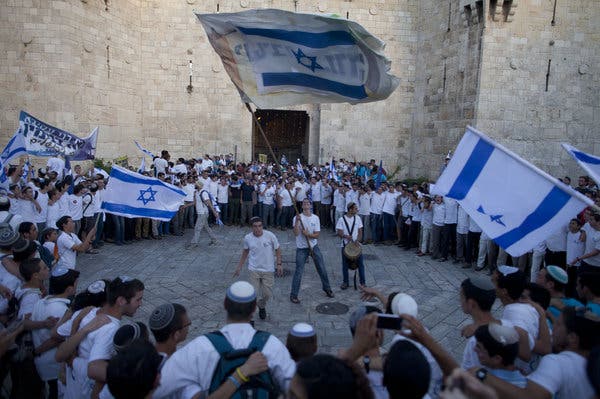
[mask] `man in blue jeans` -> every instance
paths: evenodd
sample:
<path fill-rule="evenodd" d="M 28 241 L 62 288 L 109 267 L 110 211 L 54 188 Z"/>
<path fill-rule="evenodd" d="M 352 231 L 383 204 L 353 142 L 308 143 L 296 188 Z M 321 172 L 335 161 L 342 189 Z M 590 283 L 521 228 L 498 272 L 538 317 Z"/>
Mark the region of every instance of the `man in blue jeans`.
<path fill-rule="evenodd" d="M 336 226 L 337 235 L 342 239 L 342 246 L 341 250 L 342 254 L 343 282 L 340 288 L 343 290 L 347 289 L 349 285 L 349 261 L 344 255 L 344 247 L 351 242 L 359 242 L 362 238 L 363 225 L 359 215 L 357 217 L 358 207 L 355 203 L 351 202 L 347 205 L 347 213 L 338 219 Z M 365 272 L 362 252 L 356 261 L 358 265 L 359 280 L 361 285 L 365 285 Z"/>
<path fill-rule="evenodd" d="M 320 232 L 320 221 L 318 216 L 312 213 L 312 205 L 309 199 L 305 198 L 302 202 L 302 213 L 295 216 L 293 222 L 295 236 L 297 249 L 296 254 L 296 267 L 292 283 L 292 288 L 290 296 L 291 303 L 300 303 L 298 296 L 302 277 L 307 258 L 312 250 L 312 257 L 314 262 L 322 284 L 322 288 L 328 297 L 333 298 L 334 296 L 330 286 L 322 255 L 317 243 Z"/>

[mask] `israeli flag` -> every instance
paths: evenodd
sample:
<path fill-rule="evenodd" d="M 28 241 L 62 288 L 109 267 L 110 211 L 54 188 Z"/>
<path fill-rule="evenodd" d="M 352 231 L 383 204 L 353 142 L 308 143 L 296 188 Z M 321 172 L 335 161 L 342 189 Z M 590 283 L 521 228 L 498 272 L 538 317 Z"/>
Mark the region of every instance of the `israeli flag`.
<path fill-rule="evenodd" d="M 127 217 L 143 217 L 165 221 L 170 221 L 177 212 L 186 194 L 181 190 L 170 184 L 163 182 L 156 178 L 144 176 L 113 164 L 111 171 L 109 182 L 106 187 L 101 208 L 110 213 Z"/>
<path fill-rule="evenodd" d="M 577 162 L 589 175 L 599 186 L 600 184 L 600 157 L 595 156 L 578 150 L 576 148 L 565 143 L 563 143 L 562 146 Z"/>
<path fill-rule="evenodd" d="M 5 167 L 8 166 L 9 162 L 16 157 L 27 154 L 27 150 L 25 144 L 24 136 L 18 130 L 10 140 L 7 145 L 4 149 L 0 154 L 0 183 L 5 183 L 8 178 L 5 172 Z"/>
<path fill-rule="evenodd" d="M 296 174 L 301 177 L 306 178 L 306 176 L 300 161 L 300 159 L 297 159 L 297 164 L 296 166 L 297 170 Z"/>
<path fill-rule="evenodd" d="M 564 226 L 587 206 L 592 205 L 592 201 L 539 169 L 471 127 L 467 127 L 467 131 L 461 140 L 452 158 L 435 185 L 436 192 L 457 200 L 460 204 L 489 237 L 513 256 L 519 256 L 529 251 L 556 231 Z"/>
<path fill-rule="evenodd" d="M 272 108 L 298 104 L 344 102 L 354 103 L 384 100 L 398 87 L 399 79 L 389 73 L 391 63 L 383 54 L 385 44 L 379 39 L 372 35 L 356 22 L 325 15 L 303 14 L 273 9 L 258 9 L 238 13 L 196 14 L 203 26 L 211 44 L 220 57 L 229 76 L 239 90 L 244 102 L 252 102 L 260 108 Z"/>
<path fill-rule="evenodd" d="M 135 139 L 134 142 L 138 149 L 144 153 L 145 154 L 149 156 L 154 159 L 155 158 L 154 154 L 150 151 L 141 146 Z"/>

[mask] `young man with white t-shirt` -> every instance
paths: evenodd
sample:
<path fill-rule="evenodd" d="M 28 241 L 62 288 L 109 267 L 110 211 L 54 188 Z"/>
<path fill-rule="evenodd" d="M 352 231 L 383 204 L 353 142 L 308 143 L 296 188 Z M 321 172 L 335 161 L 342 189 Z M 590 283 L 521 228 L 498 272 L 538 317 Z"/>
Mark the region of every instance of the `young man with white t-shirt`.
<path fill-rule="evenodd" d="M 574 262 L 582 261 L 583 270 L 590 268 L 590 267 L 597 272 L 600 270 L 600 213 L 594 213 L 590 215 L 588 223 L 583 228 L 586 232 L 586 240 L 584 254 L 576 258 Z"/>
<path fill-rule="evenodd" d="M 343 282 L 340 288 L 343 290 L 347 289 L 349 285 L 349 262 L 344 254 L 344 247 L 351 242 L 360 242 L 362 239 L 362 235 L 363 227 L 361 219 L 357 214 L 358 212 L 358 206 L 354 203 L 349 203 L 347 207 L 347 213 L 338 220 L 336 226 L 336 230 L 337 234 L 342 240 L 341 244 L 342 260 Z M 365 272 L 362 252 L 356 260 L 358 267 L 360 285 L 365 285 Z"/>
<path fill-rule="evenodd" d="M 272 289 L 274 282 L 275 268 L 279 276 L 283 274 L 281 252 L 279 243 L 275 235 L 269 231 L 263 230 L 263 223 L 261 218 L 257 217 L 253 217 L 250 221 L 252 228 L 252 232 L 246 235 L 243 242 L 243 251 L 237 267 L 233 275 L 237 278 L 247 259 L 250 278 L 250 282 L 259 296 L 257 303 L 259 310 L 259 316 L 263 321 L 266 317 L 266 304 L 268 300 L 272 295 Z M 277 262 L 275 267 L 275 257 Z"/>
<path fill-rule="evenodd" d="M 57 246 L 59 258 L 55 267 L 63 267 L 69 269 L 74 269 L 76 265 L 76 260 L 77 252 L 84 252 L 90 248 L 93 239 L 96 233 L 96 227 L 94 227 L 88 232 L 84 241 L 81 241 L 74 232 L 75 228 L 75 224 L 70 216 L 62 216 L 56 223 L 61 232 L 57 240 Z"/>
<path fill-rule="evenodd" d="M 49 317 L 61 319 L 68 310 L 70 302 L 69 297 L 75 294 L 77 280 L 79 276 L 79 271 L 65 268 L 54 268 L 50 277 L 49 290 L 49 295 L 37 302 L 34 306 L 31 318 L 34 321 L 44 321 Z M 33 342 L 35 349 L 35 364 L 40 378 L 48 385 L 48 398 L 58 398 L 58 379 L 60 368 L 60 363 L 55 360 L 56 347 L 63 341 L 60 338 L 53 336 L 50 328 L 36 329 L 32 332 Z"/>
<path fill-rule="evenodd" d="M 567 307 L 561 314 L 553 330 L 553 344 L 554 354 L 544 356 L 536 370 L 531 374 L 527 376 L 527 384 L 524 388 L 520 388 L 506 382 L 492 375 L 477 376 L 479 379 L 496 390 L 500 398 L 529 399 L 552 399 L 590 398 L 594 397 L 594 392 L 586 374 L 587 358 L 592 348 L 598 344 L 598 337 L 600 337 L 600 321 L 590 313 L 580 313 L 573 308 Z"/>
<path fill-rule="evenodd" d="M 296 303 L 300 303 L 298 296 L 305 264 L 308 256 L 311 255 L 318 273 L 321 280 L 323 290 L 329 298 L 333 298 L 334 296 L 330 286 L 327 273 L 322 255 L 317 242 L 320 232 L 320 221 L 318 216 L 312 213 L 311 209 L 312 207 L 310 200 L 306 197 L 302 202 L 302 213 L 295 216 L 293 222 L 296 239 L 296 267 L 292 283 L 290 298 L 291 302 Z"/>
<path fill-rule="evenodd" d="M 217 221 L 219 218 L 219 213 L 214 208 L 208 191 L 204 188 L 204 184 L 200 180 L 196 184 L 196 191 L 194 197 L 194 203 L 196 208 L 197 218 L 194 230 L 194 235 L 190 243 L 187 248 L 198 247 L 201 231 L 205 229 L 211 240 L 209 245 L 214 245 L 218 242 L 217 238 L 208 223 L 209 210 L 214 216 Z"/>
<path fill-rule="evenodd" d="M 126 316 L 133 317 L 143 301 L 144 284 L 140 280 L 124 277 L 118 277 L 109 284 L 107 291 L 107 303 L 102 308 L 91 312 L 82 319 L 79 329 L 75 334 L 71 334 L 74 318 L 61 325 L 57 330 L 57 334 L 68 339 L 60 346 L 66 348 L 78 347 L 78 354 L 73 362 L 72 381 L 67 380 L 67 391 L 73 393 L 78 397 L 90 397 L 94 391 L 99 394 L 106 380 L 106 369 L 109 361 L 113 354 L 113 338 L 115 333 L 121 325 L 121 317 Z M 86 327 L 98 316 L 107 316 L 108 322 L 90 333 Z"/>

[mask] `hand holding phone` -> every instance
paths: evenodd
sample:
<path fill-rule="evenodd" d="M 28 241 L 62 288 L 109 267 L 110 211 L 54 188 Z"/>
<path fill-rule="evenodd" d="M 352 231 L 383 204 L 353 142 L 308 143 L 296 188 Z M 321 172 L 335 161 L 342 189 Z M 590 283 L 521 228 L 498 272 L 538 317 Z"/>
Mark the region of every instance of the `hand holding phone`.
<path fill-rule="evenodd" d="M 377 323 L 377 329 L 398 330 L 402 330 L 402 324 L 403 318 L 394 315 L 384 314 L 378 314 Z"/>

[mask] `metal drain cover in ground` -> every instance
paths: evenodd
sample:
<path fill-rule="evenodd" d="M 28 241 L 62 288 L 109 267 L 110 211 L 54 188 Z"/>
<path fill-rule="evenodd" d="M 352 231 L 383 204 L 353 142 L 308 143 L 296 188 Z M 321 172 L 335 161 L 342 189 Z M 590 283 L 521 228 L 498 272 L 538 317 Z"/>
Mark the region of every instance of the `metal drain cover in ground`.
<path fill-rule="evenodd" d="M 344 314 L 348 312 L 349 308 L 348 306 L 338 302 L 330 302 L 324 303 L 317 305 L 316 311 L 322 314 L 333 315 L 339 315 Z"/>

